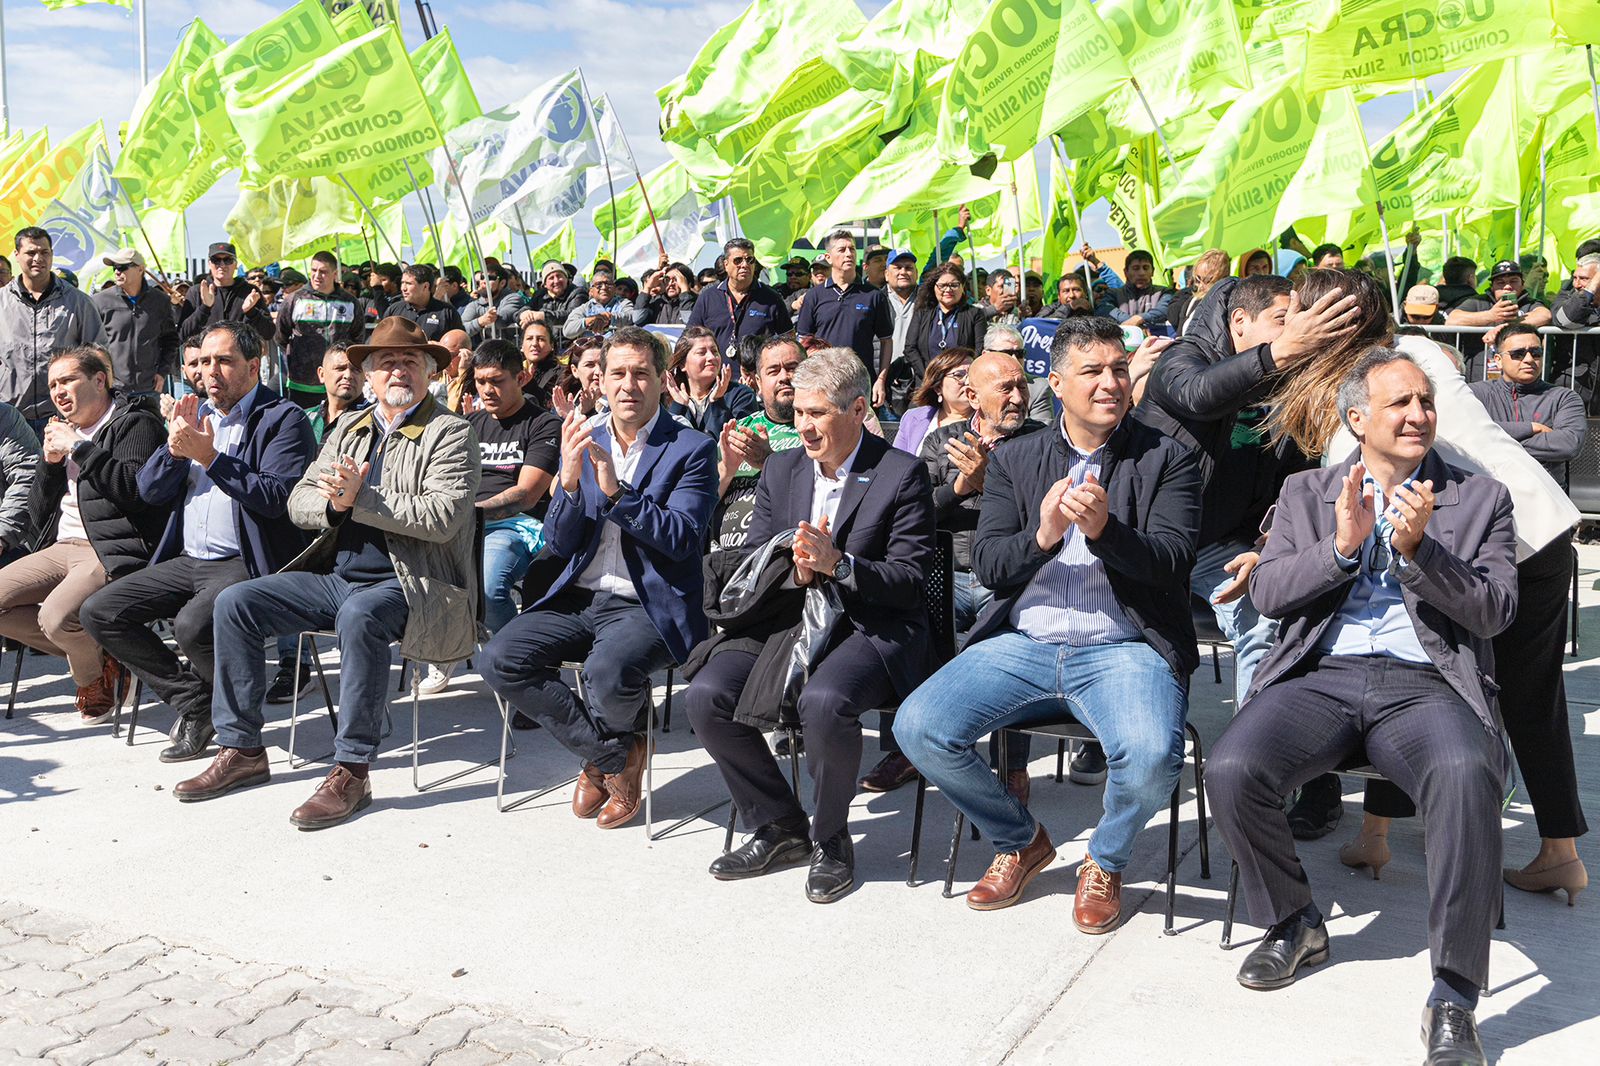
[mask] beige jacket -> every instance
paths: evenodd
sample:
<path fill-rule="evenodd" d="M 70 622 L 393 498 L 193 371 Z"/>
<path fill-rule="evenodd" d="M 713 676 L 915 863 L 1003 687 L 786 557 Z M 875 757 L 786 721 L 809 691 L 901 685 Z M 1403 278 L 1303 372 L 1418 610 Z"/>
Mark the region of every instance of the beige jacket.
<path fill-rule="evenodd" d="M 430 394 L 385 442 L 380 485 L 363 485 L 348 518 L 382 531 L 409 610 L 400 645 L 403 657 L 417 662 L 446 663 L 464 660 L 474 652 L 478 637 L 477 608 L 482 585 L 476 573 L 474 504 L 480 477 L 479 443 L 468 421 L 441 408 Z M 289 515 L 296 525 L 318 534 L 310 547 L 284 569 L 328 572 L 332 566 L 338 529 L 330 524 L 328 504 L 317 490 L 318 479 L 341 453 L 363 462 L 371 451 L 376 406 L 354 416 L 341 419 L 329 430 L 319 454 L 290 494 Z"/>

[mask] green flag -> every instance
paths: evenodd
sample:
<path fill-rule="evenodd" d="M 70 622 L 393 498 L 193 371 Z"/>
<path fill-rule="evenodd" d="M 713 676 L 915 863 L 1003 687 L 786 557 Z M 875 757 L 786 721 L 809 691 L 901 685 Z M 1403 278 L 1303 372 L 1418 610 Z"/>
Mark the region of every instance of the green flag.
<path fill-rule="evenodd" d="M 114 174 L 135 201 L 149 200 L 158 206 L 181 210 L 207 191 L 232 164 L 198 122 L 185 87 L 189 78 L 224 50 L 223 41 L 198 18 L 192 21 L 177 45 L 165 69 L 141 90 L 123 139 Z"/>
<path fill-rule="evenodd" d="M 369 28 L 393 24 L 398 25 L 398 15 L 394 0 L 321 0 L 322 6 L 330 18 L 335 18 L 342 13 L 352 7 L 362 8 L 370 24 Z"/>
<path fill-rule="evenodd" d="M 1372 82 L 1394 82 L 1436 74 L 1549 48 L 1555 31 L 1548 3 L 1509 3 L 1502 0 L 1440 0 L 1436 3 L 1420 3 L 1416 0 L 1338 0 L 1310 20 L 1303 88 L 1308 93 Z"/>
<path fill-rule="evenodd" d="M 971 163 L 992 152 L 1000 159 L 1019 158 L 1070 120 L 1091 108 L 1132 75 L 1106 26 L 1089 0 L 1000 0 L 991 7 L 957 59 L 947 82 L 938 140 L 940 153 L 947 161 Z"/>
<path fill-rule="evenodd" d="M 145 256 L 151 268 L 179 276 L 185 272 L 187 259 L 187 230 L 186 217 L 184 211 L 150 206 L 140 212 L 139 225 L 123 230 L 122 245 L 138 248 Z"/>
<path fill-rule="evenodd" d="M 1231 102 L 1252 84 L 1232 0 L 1104 0 L 1096 7 L 1156 116 L 1164 121 Z M 1156 131 L 1131 83 L 1115 89 L 1105 107 L 1109 124 L 1139 137 Z"/>
<path fill-rule="evenodd" d="M 759 115 L 781 85 L 809 60 L 836 46 L 839 40 L 866 23 L 854 0 L 820 0 L 798 4 L 783 0 L 755 0 L 739 17 L 715 32 L 695 56 L 685 73 L 656 92 L 661 108 L 661 137 L 668 144 L 689 145 L 710 132 L 723 135 Z M 766 131 L 749 143 L 759 141 Z"/>
<path fill-rule="evenodd" d="M 1159 173 L 1159 146 L 1153 135 L 1129 144 L 1127 154 L 1118 167 L 1106 176 L 1110 183 L 1104 194 L 1109 203 L 1108 222 L 1119 231 L 1124 248 L 1149 251 L 1159 272 L 1179 260 L 1168 248 L 1154 219 L 1162 190 Z"/>
<path fill-rule="evenodd" d="M 0 234 L 12 234 L 22 227 L 41 224 L 51 204 L 80 175 L 98 144 L 103 146 L 105 137 L 102 122 L 98 120 L 73 135 L 70 139 L 39 154 L 37 161 L 24 168 L 16 168 L 15 178 L 0 200 Z"/>
<path fill-rule="evenodd" d="M 408 157 L 442 144 L 440 130 L 396 28 L 388 26 L 335 46 L 274 84 L 262 86 L 256 81 L 223 79 L 228 113 L 243 145 L 241 184 L 260 186 L 274 178 L 336 175 L 355 166 L 367 167 Z"/>
<path fill-rule="evenodd" d="M 22 176 L 42 161 L 49 152 L 48 131 L 41 129 L 21 140 L 0 163 L 0 212 L 4 212 L 4 203 L 11 198 L 15 186 Z"/>
<path fill-rule="evenodd" d="M 1068 257 L 1074 252 L 1078 235 L 1076 222 L 1068 192 L 1071 187 L 1071 178 L 1057 153 L 1051 151 L 1051 203 L 1044 219 L 1045 229 L 1042 256 L 1042 274 L 1047 280 L 1059 276 Z"/>
<path fill-rule="evenodd" d="M 90 3 L 101 3 L 131 10 L 132 4 L 131 0 L 42 0 L 43 5 L 49 10 L 59 10 L 83 6 Z"/>
<path fill-rule="evenodd" d="M 546 242 L 532 251 L 532 257 L 528 267 L 530 272 L 537 271 L 544 262 L 555 260 L 565 263 L 576 263 L 578 254 L 576 245 L 575 228 L 573 221 L 569 218 Z"/>
<path fill-rule="evenodd" d="M 412 52 L 411 60 L 424 94 L 432 108 L 440 129 L 447 131 L 482 115 L 482 110 L 447 27 Z M 433 151 L 425 151 L 405 158 L 349 171 L 345 176 L 356 192 L 370 204 L 391 203 L 402 199 L 416 188 L 426 188 L 447 175 L 435 175 L 432 164 Z"/>
<path fill-rule="evenodd" d="M 1251 90 L 1228 108 L 1204 150 L 1185 165 L 1182 178 L 1157 206 L 1151 216 L 1174 261 L 1190 260 L 1213 246 L 1237 255 L 1270 239 L 1279 195 L 1302 165 L 1321 116 L 1321 97 L 1305 97 L 1291 78 Z"/>
<path fill-rule="evenodd" d="M 1236 18 L 1253 80 L 1258 83 L 1275 81 L 1303 69 L 1305 50 L 1305 28 L 1312 15 L 1326 4 L 1327 0 L 1233 0 Z"/>
<path fill-rule="evenodd" d="M 375 26 L 365 7 L 355 3 L 351 3 L 337 11 L 329 11 L 332 24 L 342 40 L 353 40 L 373 30 Z"/>

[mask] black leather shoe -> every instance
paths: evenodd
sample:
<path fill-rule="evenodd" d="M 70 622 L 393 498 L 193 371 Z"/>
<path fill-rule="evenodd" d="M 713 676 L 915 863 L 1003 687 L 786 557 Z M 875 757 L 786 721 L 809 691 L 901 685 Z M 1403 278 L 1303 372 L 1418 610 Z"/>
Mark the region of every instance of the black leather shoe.
<path fill-rule="evenodd" d="M 1292 834 L 1296 840 L 1308 841 L 1318 839 L 1333 831 L 1341 821 L 1343 813 L 1342 789 L 1337 775 L 1327 774 L 1314 779 L 1303 786 L 1299 797 L 1289 811 L 1287 817 Z"/>
<path fill-rule="evenodd" d="M 165 763 L 172 763 L 194 760 L 203 756 L 216 732 L 209 718 L 184 718 L 180 719 L 177 725 L 173 744 L 159 752 L 159 760 Z"/>
<path fill-rule="evenodd" d="M 278 670 L 267 690 L 264 701 L 269 704 L 283 704 L 290 703 L 296 695 L 304 696 L 308 694 L 313 682 L 311 666 L 307 663 L 285 660 L 280 662 Z"/>
<path fill-rule="evenodd" d="M 1474 1012 L 1454 1003 L 1436 1003 L 1428 1006 L 1423 1013 L 1422 1036 L 1427 1048 L 1426 1066 L 1484 1066 L 1487 1061 L 1477 1033 Z"/>
<path fill-rule="evenodd" d="M 1237 976 L 1238 982 L 1244 987 L 1255 990 L 1272 990 L 1286 987 L 1294 982 L 1300 965 L 1315 965 L 1326 961 L 1329 956 L 1326 922 L 1313 928 L 1306 925 L 1297 914 L 1270 929 L 1261 942 L 1246 958 Z"/>
<path fill-rule="evenodd" d="M 1095 785 L 1103 783 L 1107 776 L 1107 763 L 1103 748 L 1099 743 L 1088 742 L 1083 745 L 1070 761 L 1068 777 L 1071 782 L 1082 785 Z"/>
<path fill-rule="evenodd" d="M 848 893 L 854 884 L 853 872 L 854 860 L 852 840 L 847 829 L 816 845 L 811 854 L 811 864 L 806 886 L 806 896 L 813 903 L 831 903 Z"/>
<path fill-rule="evenodd" d="M 709 867 L 709 872 L 718 880 L 736 880 L 759 876 L 776 867 L 800 861 L 811 851 L 811 844 L 806 834 L 771 824 L 760 828 L 750 840 L 740 847 L 717 858 Z"/>

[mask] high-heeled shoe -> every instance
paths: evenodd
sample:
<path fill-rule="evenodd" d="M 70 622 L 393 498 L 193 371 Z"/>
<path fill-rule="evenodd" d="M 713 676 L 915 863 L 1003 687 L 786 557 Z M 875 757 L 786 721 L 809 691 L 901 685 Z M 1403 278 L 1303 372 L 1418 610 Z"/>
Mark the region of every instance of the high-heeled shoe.
<path fill-rule="evenodd" d="M 1338 854 L 1341 864 L 1354 869 L 1370 868 L 1374 880 L 1379 880 L 1382 867 L 1390 862 L 1391 855 L 1386 836 L 1362 834 L 1340 847 Z"/>
<path fill-rule="evenodd" d="M 1506 867 L 1503 872 L 1505 882 L 1513 887 L 1527 892 L 1550 893 L 1561 890 L 1566 893 L 1568 906 L 1574 906 L 1578 894 L 1588 886 L 1587 871 L 1581 859 L 1574 859 L 1533 872 Z"/>

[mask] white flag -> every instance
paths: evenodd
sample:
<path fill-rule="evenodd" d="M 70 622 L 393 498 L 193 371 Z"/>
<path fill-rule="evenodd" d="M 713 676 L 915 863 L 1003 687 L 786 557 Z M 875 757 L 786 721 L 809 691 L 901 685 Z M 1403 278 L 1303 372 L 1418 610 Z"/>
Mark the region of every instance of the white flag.
<path fill-rule="evenodd" d="M 446 149 L 453 156 L 464 193 L 471 204 L 472 223 L 480 223 L 492 218 L 516 228 L 519 222 L 528 233 L 545 232 L 582 209 L 588 197 L 587 170 L 600 162 L 597 128 L 575 70 L 536 88 L 520 101 L 465 123 L 446 133 Z M 467 226 L 467 217 L 458 202 L 450 210 L 461 226 Z M 449 173 L 443 158 L 436 160 L 435 173 Z"/>

